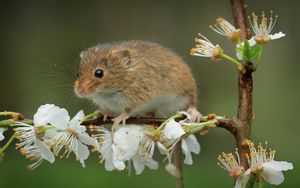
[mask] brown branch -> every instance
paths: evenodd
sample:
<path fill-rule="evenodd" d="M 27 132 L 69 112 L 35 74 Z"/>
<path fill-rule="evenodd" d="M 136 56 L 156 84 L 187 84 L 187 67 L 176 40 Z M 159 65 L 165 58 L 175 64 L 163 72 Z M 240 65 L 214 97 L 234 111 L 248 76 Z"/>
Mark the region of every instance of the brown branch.
<path fill-rule="evenodd" d="M 245 70 L 239 71 L 238 84 L 239 97 L 238 102 L 238 109 L 236 118 L 234 126 L 236 128 L 235 135 L 236 144 L 239 151 L 242 166 L 247 169 L 248 163 L 245 155 L 249 152 L 248 147 L 246 141 L 251 139 L 251 124 L 253 116 L 252 113 L 252 105 L 253 83 L 252 73 L 254 71 L 252 62 L 245 62 Z M 245 9 L 245 5 L 243 0 L 231 0 L 231 5 L 236 27 L 241 29 L 241 34 L 242 32 L 241 38 L 242 40 L 249 39 L 250 35 L 247 24 Z"/>
<path fill-rule="evenodd" d="M 175 164 L 178 170 L 179 173 L 177 178 L 176 176 L 176 188 L 184 188 L 183 174 L 182 163 L 181 154 L 181 150 L 180 143 L 176 144 L 174 152 Z"/>
<path fill-rule="evenodd" d="M 143 117 L 139 118 L 133 117 L 131 117 L 125 121 L 128 124 L 144 124 L 158 126 L 162 124 L 166 119 L 162 118 L 145 118 Z M 220 127 L 225 129 L 229 131 L 234 134 L 236 131 L 235 127 L 232 125 L 234 125 L 234 121 L 233 120 L 228 118 L 223 118 L 225 119 L 217 119 L 217 127 Z M 81 124 L 87 126 L 91 125 L 102 126 L 100 125 L 112 124 L 113 122 L 111 117 L 108 117 L 106 121 L 105 121 L 101 118 L 90 120 L 85 121 Z M 205 122 L 209 120 L 201 120 L 201 122 Z M 177 120 L 181 120 L 180 117 L 179 119 L 175 119 Z M 214 119 L 212 118 L 213 119 L 208 119 L 210 120 Z M 184 118 L 185 117 L 181 118 L 184 119 Z"/>
<path fill-rule="evenodd" d="M 231 0 L 231 5 L 234 19 L 236 27 L 239 28 L 240 28 L 242 34 L 241 35 L 241 40 L 243 41 L 250 38 L 250 34 L 247 23 L 247 18 L 245 9 L 245 5 L 243 0 Z"/>

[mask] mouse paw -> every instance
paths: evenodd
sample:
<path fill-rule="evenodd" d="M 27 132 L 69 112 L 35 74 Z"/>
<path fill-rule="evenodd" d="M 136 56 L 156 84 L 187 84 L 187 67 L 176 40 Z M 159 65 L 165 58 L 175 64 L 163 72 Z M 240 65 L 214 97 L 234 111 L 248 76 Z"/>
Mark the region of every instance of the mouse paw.
<path fill-rule="evenodd" d="M 200 122 L 200 121 L 202 117 L 202 114 L 194 107 L 190 107 L 192 108 L 189 108 L 187 112 L 188 112 L 188 113 L 191 117 L 190 121 L 193 123 L 197 123 Z"/>
<path fill-rule="evenodd" d="M 106 121 L 108 117 L 112 117 L 112 113 L 108 112 L 104 112 L 102 113 L 103 117 L 103 121 L 105 122 Z"/>
<path fill-rule="evenodd" d="M 106 111 L 101 110 L 97 110 L 93 113 L 98 117 L 102 117 L 104 122 L 107 120 L 107 117 L 111 116 L 111 113 L 110 113 Z"/>
<path fill-rule="evenodd" d="M 124 125 L 126 124 L 126 120 L 129 118 L 129 114 L 125 112 L 123 113 L 122 113 L 117 117 L 112 119 L 113 123 L 114 122 L 112 126 L 112 130 L 116 130 L 116 128 L 118 128 L 121 122 L 123 126 Z"/>

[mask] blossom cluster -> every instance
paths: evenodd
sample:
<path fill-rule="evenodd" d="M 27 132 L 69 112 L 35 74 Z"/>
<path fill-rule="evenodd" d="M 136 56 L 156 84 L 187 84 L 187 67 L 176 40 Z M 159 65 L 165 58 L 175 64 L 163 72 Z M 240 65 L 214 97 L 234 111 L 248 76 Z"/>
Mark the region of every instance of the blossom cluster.
<path fill-rule="evenodd" d="M 81 125 L 81 121 L 85 116 L 82 110 L 78 112 L 73 119 L 71 119 L 66 109 L 60 108 L 52 104 L 46 104 L 39 107 L 33 118 L 33 126 L 22 122 L 16 122 L 17 127 L 14 129 L 16 137 L 20 142 L 15 145 L 25 157 L 31 160 L 37 161 L 28 167 L 34 169 L 44 160 L 48 161 L 52 163 L 56 160 L 54 156 L 68 157 L 72 151 L 75 154 L 77 161 L 78 159 L 84 168 L 85 164 L 84 162 L 88 157 L 90 153 L 88 146 L 92 146 L 97 149 L 99 147 L 96 139 L 89 136 L 86 132 L 86 127 Z"/>
<path fill-rule="evenodd" d="M 281 38 L 286 35 L 281 32 L 270 34 L 276 23 L 278 16 L 273 17 L 273 13 L 272 10 L 268 19 L 264 11 L 261 14 L 261 19 L 254 13 L 252 13 L 252 20 L 249 15 L 249 21 L 254 34 L 252 38 L 248 40 L 241 41 L 241 30 L 235 27 L 229 22 L 223 18 L 218 18 L 215 25 L 210 26 L 211 29 L 221 35 L 225 36 L 231 41 L 236 43 L 236 54 L 237 60 L 224 53 L 224 52 L 220 45 L 218 44 L 215 45 L 203 35 L 199 33 L 200 38 L 195 38 L 195 47 L 191 49 L 191 55 L 205 57 L 209 57 L 214 60 L 217 60 L 221 58 L 224 58 L 236 64 L 239 69 L 243 66 L 243 62 L 238 62 L 243 60 L 249 62 L 257 57 L 257 62 L 255 67 L 259 65 L 262 52 L 262 47 L 267 43 L 272 40 Z M 259 48 L 251 49 L 258 43 Z"/>
<path fill-rule="evenodd" d="M 194 135 L 184 130 L 184 126 L 191 126 L 191 124 L 183 123 L 183 121 L 177 122 L 173 119 L 172 119 L 166 123 L 165 127 L 161 130 L 149 125 L 126 125 L 120 128 L 114 133 L 111 132 L 105 128 L 100 126 L 93 126 L 91 130 L 97 133 L 93 136 L 100 142 L 100 151 L 105 165 L 105 169 L 109 171 L 116 169 L 121 170 L 125 170 L 125 162 L 129 162 L 132 161 L 137 174 L 139 174 L 143 171 L 145 166 L 147 166 L 151 169 L 158 169 L 158 163 L 152 159 L 156 145 L 161 154 L 166 155 L 168 161 L 167 170 L 172 174 L 177 174 L 172 170 L 172 154 L 177 143 L 181 140 L 181 148 L 185 156 L 184 163 L 190 165 L 193 163 L 191 153 L 200 154 L 200 145 Z"/>
<path fill-rule="evenodd" d="M 218 158 L 218 165 L 229 172 L 229 174 L 236 182 L 234 188 L 243 188 L 247 185 L 250 180 L 251 176 L 254 176 L 256 181 L 263 181 L 262 178 L 270 184 L 277 185 L 281 184 L 284 180 L 284 177 L 282 171 L 285 171 L 293 169 L 293 164 L 285 161 L 274 161 L 275 154 L 275 150 L 269 149 L 268 151 L 267 144 L 264 146 L 260 143 L 255 149 L 254 143 L 248 140 L 249 153 L 245 155 L 248 161 L 249 167 L 246 171 L 241 164 L 238 152 L 237 150 L 235 151 L 236 157 L 231 153 L 222 153 Z"/>
<path fill-rule="evenodd" d="M 45 160 L 51 163 L 55 162 L 55 156 L 64 157 L 68 158 L 71 153 L 75 154 L 77 160 L 85 167 L 85 160 L 89 157 L 91 148 L 100 154 L 100 162 L 104 162 L 104 166 L 107 171 L 118 170 L 125 170 L 127 165 L 133 164 L 136 174 L 141 174 L 146 166 L 152 169 L 157 169 L 159 165 L 153 158 L 155 148 L 157 148 L 161 154 L 165 155 L 168 162 L 165 169 L 176 176 L 176 168 L 172 163 L 172 155 L 176 145 L 180 143 L 182 151 L 185 156 L 184 163 L 190 165 L 193 163 L 191 153 L 200 154 L 200 145 L 194 133 L 210 126 L 215 125 L 215 121 L 195 124 L 190 122 L 190 116 L 185 112 L 180 112 L 163 123 L 159 128 L 151 125 L 125 125 L 118 128 L 117 130 L 111 131 L 102 126 L 87 126 L 91 129 L 88 131 L 86 126 L 82 125 L 85 120 L 91 116 L 85 116 L 81 110 L 71 119 L 66 109 L 58 107 L 52 104 L 46 104 L 39 107 L 37 111 L 34 115 L 32 124 L 25 123 L 17 120 L 14 124 L 15 137 L 20 141 L 15 145 L 25 157 L 36 162 L 28 166 L 31 170 L 38 166 Z M 4 129 L 0 129 L 0 140 L 4 139 L 2 133 Z M 184 117 L 179 121 L 174 120 L 176 117 Z"/>

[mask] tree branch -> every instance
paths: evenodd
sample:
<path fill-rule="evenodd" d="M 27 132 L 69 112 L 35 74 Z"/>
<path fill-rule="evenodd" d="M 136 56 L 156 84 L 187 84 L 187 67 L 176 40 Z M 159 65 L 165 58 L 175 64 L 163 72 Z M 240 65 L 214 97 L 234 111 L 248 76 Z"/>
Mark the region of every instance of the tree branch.
<path fill-rule="evenodd" d="M 245 5 L 243 0 L 231 0 L 231 4 L 233 16 L 234 18 L 235 24 L 237 28 L 240 28 L 242 34 L 241 35 L 241 40 L 243 41 L 250 38 L 250 34 L 247 23 L 247 18 L 245 9 Z"/>
<path fill-rule="evenodd" d="M 235 133 L 235 137 L 237 148 L 238 148 L 241 161 L 241 165 L 246 169 L 248 166 L 246 155 L 249 151 L 246 140 L 250 140 L 251 136 L 251 123 L 253 118 L 252 111 L 252 103 L 253 85 L 253 81 L 252 74 L 254 70 L 253 64 L 250 62 L 246 62 L 243 70 L 239 71 L 238 84 L 239 97 L 238 102 L 238 107 L 236 119 L 234 125 L 236 129 Z M 246 16 L 245 9 L 245 5 L 243 0 L 231 0 L 231 5 L 236 27 L 241 29 L 241 40 L 250 39 L 250 34 L 248 29 Z"/>
<path fill-rule="evenodd" d="M 175 163 L 176 166 L 179 172 L 179 175 L 180 176 L 176 177 L 176 188 L 184 188 L 183 174 L 182 165 L 181 152 L 181 148 L 180 143 L 177 143 L 175 147 L 174 153 Z"/>
<path fill-rule="evenodd" d="M 125 121 L 128 124 L 145 124 L 149 125 L 158 126 L 162 124 L 166 119 L 162 118 L 145 118 L 143 117 L 139 118 L 133 117 L 131 117 Z M 234 126 L 234 122 L 232 119 L 226 118 L 222 118 L 224 119 L 216 119 L 217 121 L 217 127 L 220 127 L 225 129 L 229 131 L 233 134 L 236 132 L 236 128 Z M 99 118 L 91 120 L 87 120 L 82 123 L 82 125 L 88 126 L 91 125 L 100 126 L 108 124 L 113 124 L 112 117 L 108 117 L 106 121 L 105 121 L 101 118 Z M 206 122 L 209 120 L 215 119 L 213 118 L 205 118 L 207 119 L 202 119 L 201 122 Z M 183 117 L 184 118 L 179 118 L 175 120 L 181 120 L 185 118 Z M 208 117 L 210 115 L 209 113 Z"/>

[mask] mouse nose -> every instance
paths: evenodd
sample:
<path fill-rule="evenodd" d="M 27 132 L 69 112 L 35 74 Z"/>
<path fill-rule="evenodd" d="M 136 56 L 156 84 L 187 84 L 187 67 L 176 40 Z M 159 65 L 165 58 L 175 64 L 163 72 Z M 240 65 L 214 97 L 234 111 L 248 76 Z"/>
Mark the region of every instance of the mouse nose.
<path fill-rule="evenodd" d="M 80 97 L 82 97 L 86 95 L 91 93 L 93 90 L 93 83 L 89 81 L 88 81 L 81 83 L 77 80 L 76 82 L 75 80 L 74 86 L 74 90 L 76 95 Z"/>

